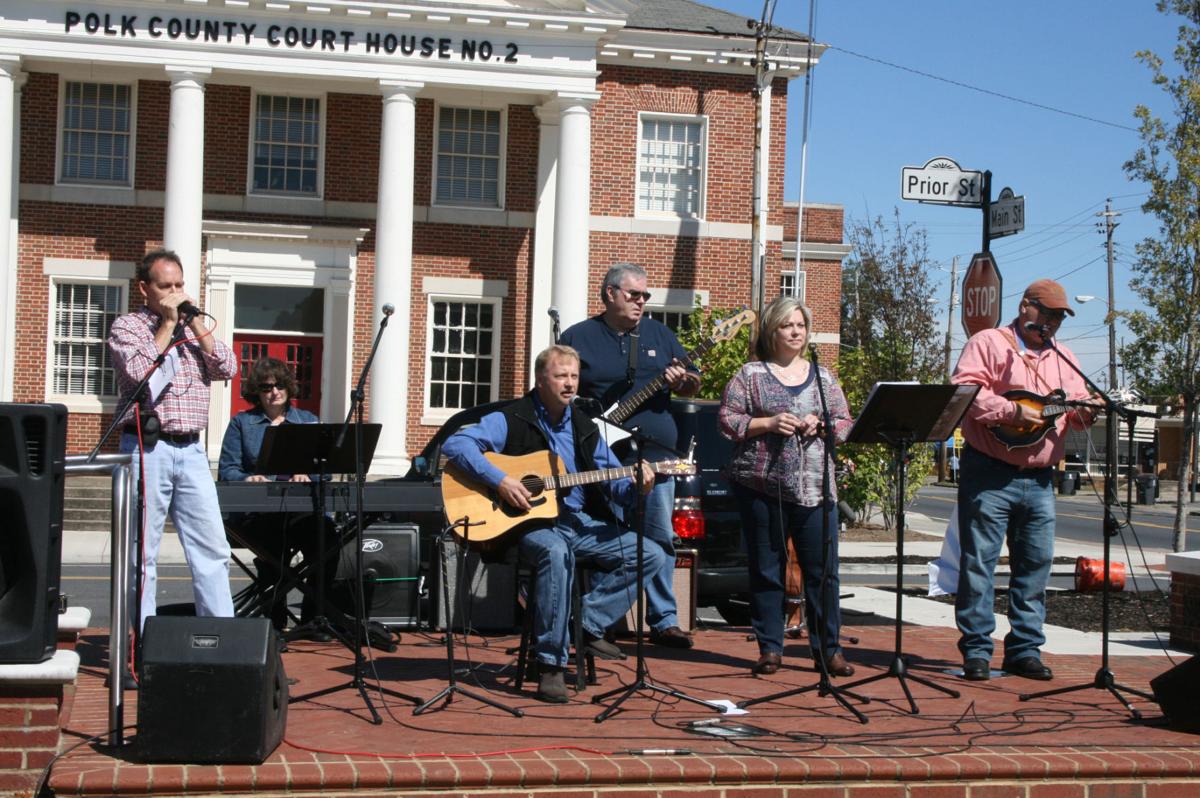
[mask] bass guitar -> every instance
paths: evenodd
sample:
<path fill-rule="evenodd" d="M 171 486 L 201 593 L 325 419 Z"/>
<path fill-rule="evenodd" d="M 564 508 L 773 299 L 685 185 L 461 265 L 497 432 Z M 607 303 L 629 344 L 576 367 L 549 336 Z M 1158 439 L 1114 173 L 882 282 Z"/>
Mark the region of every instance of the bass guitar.
<path fill-rule="evenodd" d="M 629 433 L 617 426 L 623 423 L 635 413 L 644 403 L 661 390 L 666 384 L 665 373 L 659 375 L 633 394 L 614 404 L 595 420 L 609 446 L 629 437 Z M 741 328 L 756 321 L 756 313 L 750 309 L 743 309 L 715 325 L 712 335 L 699 345 L 685 354 L 684 363 L 691 363 L 707 354 L 716 344 L 733 338 Z"/>
<path fill-rule="evenodd" d="M 469 521 L 469 532 L 465 537 L 471 542 L 481 543 L 490 541 L 512 530 L 557 518 L 560 510 L 557 491 L 579 486 L 634 476 L 637 465 L 572 473 L 566 472 L 559 457 L 550 451 L 539 451 L 524 455 L 514 456 L 490 452 L 483 453 L 487 460 L 520 482 L 532 494 L 530 510 L 520 510 L 505 502 L 495 490 L 466 476 L 450 465 L 442 474 L 441 490 L 446 518 L 452 522 L 465 518 Z M 696 473 L 695 464 L 684 459 L 648 463 L 655 474 L 674 475 L 691 475 Z M 454 534 L 464 537 L 456 525 Z"/>

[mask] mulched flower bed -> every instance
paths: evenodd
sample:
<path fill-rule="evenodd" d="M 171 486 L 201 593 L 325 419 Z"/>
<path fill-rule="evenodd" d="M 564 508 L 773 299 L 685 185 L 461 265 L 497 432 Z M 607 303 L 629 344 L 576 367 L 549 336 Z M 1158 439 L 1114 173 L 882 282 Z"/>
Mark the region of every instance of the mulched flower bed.
<path fill-rule="evenodd" d="M 1169 629 L 1169 605 L 1167 596 L 1156 592 L 1116 592 L 1109 595 L 1110 632 L 1145 632 L 1154 630 L 1166 633 Z M 1047 591 L 1047 624 L 1089 632 L 1101 632 L 1102 592 Z M 1008 600 L 1007 591 L 997 590 L 995 600 L 995 613 L 1002 615 L 1007 613 Z M 931 599 L 953 604 L 954 596 L 939 596 Z M 924 590 L 908 590 L 905 594 L 926 597 Z"/>

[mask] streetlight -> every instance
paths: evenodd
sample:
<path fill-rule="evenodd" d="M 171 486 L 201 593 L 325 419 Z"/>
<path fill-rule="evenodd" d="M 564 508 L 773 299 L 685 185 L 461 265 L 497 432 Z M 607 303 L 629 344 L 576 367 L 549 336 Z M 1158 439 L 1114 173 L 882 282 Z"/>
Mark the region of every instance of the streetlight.
<path fill-rule="evenodd" d="M 1109 343 L 1108 386 L 1109 390 L 1115 390 L 1117 385 L 1115 347 L 1115 314 L 1111 294 L 1108 300 L 1108 312 L 1106 321 L 1109 329 Z M 1083 304 L 1100 298 L 1093 295 L 1077 295 L 1074 297 L 1076 302 Z"/>

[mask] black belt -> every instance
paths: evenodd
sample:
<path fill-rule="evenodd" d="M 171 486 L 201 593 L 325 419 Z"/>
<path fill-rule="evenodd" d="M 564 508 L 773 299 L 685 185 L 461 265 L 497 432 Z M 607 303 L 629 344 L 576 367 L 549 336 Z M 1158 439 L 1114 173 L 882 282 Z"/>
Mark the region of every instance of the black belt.
<path fill-rule="evenodd" d="M 157 436 L 158 439 L 182 445 L 188 445 L 193 444 L 199 441 L 200 436 L 199 432 L 183 433 L 171 433 L 159 432 Z M 133 435 L 138 435 L 138 427 L 135 425 L 124 425 L 123 432 Z"/>

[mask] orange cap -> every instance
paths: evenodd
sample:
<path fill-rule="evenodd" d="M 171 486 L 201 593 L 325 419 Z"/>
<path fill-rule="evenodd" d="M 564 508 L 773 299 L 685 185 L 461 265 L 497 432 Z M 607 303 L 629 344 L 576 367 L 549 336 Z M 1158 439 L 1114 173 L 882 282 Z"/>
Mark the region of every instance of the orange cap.
<path fill-rule="evenodd" d="M 1024 293 L 1024 298 L 1037 303 L 1048 310 L 1062 310 L 1072 316 L 1076 315 L 1069 305 L 1063 287 L 1056 281 L 1049 279 L 1041 279 L 1029 284 Z"/>

